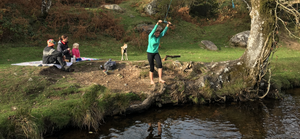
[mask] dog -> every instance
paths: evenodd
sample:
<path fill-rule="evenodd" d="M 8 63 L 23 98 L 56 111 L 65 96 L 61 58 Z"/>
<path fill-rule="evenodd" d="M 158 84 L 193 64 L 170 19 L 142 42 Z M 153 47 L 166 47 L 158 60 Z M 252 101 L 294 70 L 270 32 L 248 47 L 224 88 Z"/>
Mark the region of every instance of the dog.
<path fill-rule="evenodd" d="M 121 61 L 124 60 L 123 56 L 125 53 L 126 60 L 128 60 L 127 54 L 127 50 L 128 46 L 125 42 L 124 44 L 121 48 L 121 52 L 122 56 Z"/>

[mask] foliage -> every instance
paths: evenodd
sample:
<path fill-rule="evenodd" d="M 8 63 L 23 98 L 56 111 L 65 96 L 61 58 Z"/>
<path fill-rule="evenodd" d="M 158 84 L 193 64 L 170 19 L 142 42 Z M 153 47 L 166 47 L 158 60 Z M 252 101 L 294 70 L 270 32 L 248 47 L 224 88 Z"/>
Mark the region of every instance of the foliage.
<path fill-rule="evenodd" d="M 31 108 L 25 106 L 24 108 L 21 108 L 17 110 L 16 115 L 10 116 L 8 122 L 7 120 L 7 124 L 9 128 L 5 129 L 7 131 L 5 132 L 4 132 L 8 138 L 23 138 L 36 139 L 40 138 L 40 134 L 41 132 L 40 127 L 36 124 L 36 120 L 38 120 L 33 116 L 31 114 Z"/>
<path fill-rule="evenodd" d="M 96 4 L 94 3 L 104 3 L 108 1 L 100 0 L 80 0 L 54 1 L 48 13 L 48 16 L 44 19 L 41 15 L 40 11 L 41 1 L 31 1 L 17 0 L 11 1 L 5 0 L 0 2 L 0 41 L 5 42 L 28 39 L 34 41 L 44 38 L 46 40 L 50 38 L 58 38 L 62 34 L 73 34 L 69 35 L 75 38 L 86 39 L 96 39 L 98 34 L 102 34 L 113 37 L 119 40 L 123 37 L 124 31 L 123 27 L 118 23 L 121 19 L 115 19 L 112 14 L 107 11 L 101 10 L 87 10 L 82 6 L 91 6 Z M 122 0 L 109 1 L 111 2 L 121 2 Z"/>
<path fill-rule="evenodd" d="M 74 106 L 74 107 L 71 112 L 71 113 L 73 116 L 73 121 L 80 127 L 88 127 L 88 129 L 89 131 L 92 126 L 93 129 L 97 129 L 100 126 L 102 118 L 103 118 L 104 114 L 104 108 L 98 103 L 97 98 L 100 92 L 102 94 L 105 89 L 105 87 L 98 85 L 93 85 L 83 96 L 81 101 L 81 105 Z"/>

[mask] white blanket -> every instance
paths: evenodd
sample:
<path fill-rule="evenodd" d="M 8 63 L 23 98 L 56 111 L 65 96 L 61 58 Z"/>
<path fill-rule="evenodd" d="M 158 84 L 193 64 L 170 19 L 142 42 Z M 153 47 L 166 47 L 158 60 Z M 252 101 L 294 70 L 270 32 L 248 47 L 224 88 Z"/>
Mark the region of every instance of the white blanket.
<path fill-rule="evenodd" d="M 36 67 L 43 66 L 55 66 L 60 69 L 61 69 L 61 66 L 58 64 L 43 64 L 42 61 L 33 61 L 29 62 L 25 62 L 13 64 L 10 65 L 25 66 L 38 66 Z M 94 60 L 98 60 L 100 59 L 90 58 L 82 57 L 82 61 L 89 61 Z M 74 63 L 70 62 L 66 62 L 67 64 L 67 66 L 70 66 Z"/>

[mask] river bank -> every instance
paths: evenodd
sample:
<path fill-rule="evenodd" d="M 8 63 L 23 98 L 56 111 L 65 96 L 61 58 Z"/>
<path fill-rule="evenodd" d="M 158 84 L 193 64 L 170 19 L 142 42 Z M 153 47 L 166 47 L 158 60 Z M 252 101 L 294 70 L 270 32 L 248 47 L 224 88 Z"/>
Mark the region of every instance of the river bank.
<path fill-rule="evenodd" d="M 185 78 L 192 79 L 193 75 L 191 71 L 184 72 L 178 67 L 174 66 L 174 60 L 164 61 L 164 78 L 168 83 L 164 85 L 158 83 L 152 87 L 149 84 L 147 65 L 146 61 L 118 62 L 118 70 L 110 71 L 109 75 L 105 75 L 97 68 L 106 61 L 95 61 L 79 62 L 74 65 L 75 72 L 71 73 L 62 72 L 53 67 L 9 67 L 1 70 L 2 79 L 1 92 L 1 104 L 0 127 L 2 136 L 22 138 L 23 137 L 39 137 L 44 134 L 48 134 L 54 131 L 62 129 L 67 125 L 71 125 L 96 131 L 102 122 L 103 117 L 121 114 L 126 114 L 144 111 L 148 109 L 152 104 L 161 107 L 166 104 L 178 105 L 183 103 L 192 104 L 199 104 L 214 103 L 208 99 L 195 97 L 195 94 L 184 93 L 185 87 L 177 81 L 181 78 Z M 272 81 L 273 90 L 289 89 L 298 86 L 300 80 L 298 72 L 299 66 L 293 60 L 285 61 L 278 60 L 274 63 Z M 190 62 L 181 62 L 183 66 Z M 293 65 L 288 67 L 285 65 Z"/>
<path fill-rule="evenodd" d="M 79 129 L 70 128 L 52 136 L 44 138 L 46 139 L 66 139 L 71 138 L 75 139 L 84 138 L 96 139 L 123 138 L 148 139 L 163 138 L 167 139 L 178 138 L 192 139 L 193 138 L 296 138 L 299 134 L 299 112 L 298 110 L 300 101 L 299 88 L 286 91 L 285 100 L 279 100 L 267 99 L 259 101 L 249 102 L 236 102 L 221 104 L 210 104 L 198 106 L 194 105 L 172 106 L 165 106 L 161 108 L 155 107 L 148 110 L 143 113 L 138 114 L 108 117 L 105 118 L 105 124 L 101 125 L 97 133 Z M 152 128 L 148 125 L 152 123 Z"/>

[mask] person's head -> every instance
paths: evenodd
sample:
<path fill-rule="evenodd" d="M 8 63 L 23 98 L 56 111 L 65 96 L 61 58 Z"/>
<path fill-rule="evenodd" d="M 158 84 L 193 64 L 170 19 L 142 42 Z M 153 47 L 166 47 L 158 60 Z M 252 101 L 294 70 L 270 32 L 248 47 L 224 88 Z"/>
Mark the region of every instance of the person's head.
<path fill-rule="evenodd" d="M 60 38 L 59 36 L 59 40 L 64 42 L 68 42 L 68 36 L 66 35 L 62 35 Z"/>
<path fill-rule="evenodd" d="M 56 43 L 53 39 L 49 39 L 48 41 L 47 39 L 47 43 L 48 47 L 53 47 Z"/>
<path fill-rule="evenodd" d="M 156 36 L 154 37 L 159 37 L 159 36 L 161 32 L 160 30 L 156 30 L 154 34 Z"/>
<path fill-rule="evenodd" d="M 73 46 L 73 48 L 79 49 L 79 44 L 78 43 L 74 43 Z"/>

